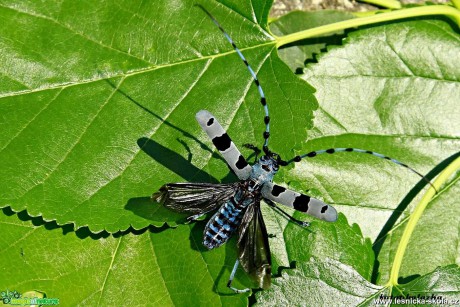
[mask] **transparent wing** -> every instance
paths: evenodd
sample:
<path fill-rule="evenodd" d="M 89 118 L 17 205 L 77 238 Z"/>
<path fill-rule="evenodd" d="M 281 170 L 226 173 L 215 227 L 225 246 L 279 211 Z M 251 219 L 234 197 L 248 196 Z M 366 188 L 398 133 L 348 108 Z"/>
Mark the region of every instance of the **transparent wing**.
<path fill-rule="evenodd" d="M 257 283 L 260 288 L 266 289 L 270 287 L 271 281 L 271 257 L 267 232 L 260 209 L 260 201 L 256 201 L 253 205 L 249 205 L 238 229 L 238 239 L 237 243 L 239 252 L 239 260 L 243 268 L 253 280 Z"/>
<path fill-rule="evenodd" d="M 152 199 L 163 204 L 167 208 L 176 212 L 194 214 L 202 214 L 216 209 L 228 200 L 233 195 L 234 195 L 239 183 L 223 184 L 197 183 L 170 183 L 162 186 L 159 191 L 152 195 Z"/>
<path fill-rule="evenodd" d="M 267 182 L 264 185 L 261 191 L 262 196 L 265 198 L 281 204 L 285 206 L 293 208 L 299 211 L 304 212 L 318 218 L 326 221 L 333 222 L 337 220 L 337 212 L 335 208 L 319 200 L 304 194 L 298 193 L 275 184 Z"/>

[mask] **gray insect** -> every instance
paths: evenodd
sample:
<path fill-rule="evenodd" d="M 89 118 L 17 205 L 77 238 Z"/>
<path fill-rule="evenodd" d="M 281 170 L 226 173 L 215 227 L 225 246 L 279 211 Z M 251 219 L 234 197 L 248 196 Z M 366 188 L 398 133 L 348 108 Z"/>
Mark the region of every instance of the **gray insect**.
<path fill-rule="evenodd" d="M 177 212 L 190 214 L 188 221 L 193 221 L 207 213 L 217 210 L 207 223 L 204 230 L 203 245 L 209 249 L 213 249 L 222 245 L 236 232 L 237 236 L 238 257 L 232 270 L 227 286 L 238 293 L 250 291 L 250 289 L 237 289 L 231 286 L 237 269 L 240 263 L 247 274 L 254 280 L 258 287 L 266 289 L 271 285 L 271 257 L 267 232 L 261 212 L 260 207 L 262 200 L 270 206 L 294 222 L 305 227 L 310 224 L 296 219 L 277 206 L 276 203 L 286 206 L 328 222 L 334 222 L 337 218 L 337 212 L 335 208 L 319 200 L 304 194 L 293 191 L 273 183 L 273 178 L 281 166 L 300 161 L 304 158 L 311 158 L 323 153 L 350 152 L 366 153 L 392 162 L 407 168 L 421 177 L 427 179 L 412 168 L 396 160 L 375 152 L 354 148 L 333 148 L 325 150 L 312 151 L 306 154 L 297 156 L 287 161 L 282 160 L 279 155 L 269 150 L 268 143 L 270 133 L 269 126 L 270 118 L 264 92 L 256 75 L 241 52 L 230 37 L 211 14 L 201 7 L 204 11 L 219 28 L 243 61 L 252 76 L 260 94 L 265 113 L 264 121 L 266 128 L 263 134 L 264 139 L 263 150 L 264 154 L 254 165 L 250 166 L 216 118 L 209 111 L 201 110 L 196 115 L 196 119 L 240 181 L 227 184 L 195 183 L 169 183 L 161 187 L 159 191 L 152 195 L 152 199 L 163 204 L 167 208 Z M 250 143 L 243 146 L 254 150 L 257 156 L 262 151 Z"/>
<path fill-rule="evenodd" d="M 208 111 L 202 110 L 196 114 L 197 121 L 210 138 L 240 181 L 235 183 L 225 184 L 195 183 L 171 183 L 165 185 L 151 197 L 173 211 L 191 214 L 188 220 L 192 221 L 207 213 L 219 208 L 207 223 L 204 232 L 203 244 L 209 249 L 218 247 L 225 243 L 235 231 L 239 234 L 237 242 L 239 254 L 229 279 L 228 286 L 236 292 L 244 292 L 250 289 L 239 290 L 231 286 L 237 268 L 240 262 L 244 269 L 256 282 L 258 286 L 265 289 L 270 286 L 271 274 L 271 258 L 267 233 L 260 209 L 261 200 L 280 211 L 294 221 L 303 226 L 308 226 L 308 222 L 302 222 L 291 217 L 274 203 L 275 202 L 333 223 L 337 218 L 337 210 L 319 200 L 272 183 L 280 165 L 286 165 L 277 154 L 268 151 L 251 167 L 214 116 Z"/>

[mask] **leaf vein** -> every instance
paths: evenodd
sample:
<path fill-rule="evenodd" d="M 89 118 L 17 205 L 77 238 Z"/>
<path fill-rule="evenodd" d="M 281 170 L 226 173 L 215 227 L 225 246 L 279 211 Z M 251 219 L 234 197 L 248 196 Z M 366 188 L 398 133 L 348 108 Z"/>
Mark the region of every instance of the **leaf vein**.
<path fill-rule="evenodd" d="M 1 149 L 0 147 L 0 152 L 1 152 L 6 148 L 7 148 L 9 144 L 27 129 L 27 128 L 44 110 L 48 108 L 51 103 L 56 100 L 63 90 L 62 88 L 61 88 L 52 99 L 50 99 L 48 103 L 41 109 L 37 113 L 37 114 L 21 128 L 8 142 L 7 141 Z"/>
<path fill-rule="evenodd" d="M 97 41 L 90 37 L 85 35 L 84 33 L 80 33 L 68 25 L 63 24 L 56 20 L 50 17 L 43 15 L 41 15 L 11 7 L 10 6 L 0 5 L 0 7 L 6 8 L 16 12 L 24 14 L 32 17 L 37 18 L 43 19 L 51 22 L 65 29 L 70 31 L 70 32 L 104 48 L 123 54 L 141 61 L 146 63 L 151 64 L 151 63 L 126 52 L 121 50 L 116 49 L 110 46 L 106 45 L 99 41 Z"/>
<path fill-rule="evenodd" d="M 118 239 L 118 243 L 112 256 L 111 262 L 108 268 L 103 282 L 100 290 L 100 294 L 97 306 L 98 304 L 100 307 L 101 300 L 105 289 L 105 285 L 106 283 L 112 268 L 113 268 L 113 264 L 116 256 L 118 253 L 119 248 L 123 239 L 123 236 L 122 236 Z"/>

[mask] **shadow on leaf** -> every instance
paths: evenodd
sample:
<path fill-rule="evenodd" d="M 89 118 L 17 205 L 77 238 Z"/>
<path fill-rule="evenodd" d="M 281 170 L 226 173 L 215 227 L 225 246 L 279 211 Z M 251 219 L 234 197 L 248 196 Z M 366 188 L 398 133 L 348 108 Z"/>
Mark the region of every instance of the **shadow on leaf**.
<path fill-rule="evenodd" d="M 137 144 L 142 150 L 156 161 L 166 167 L 173 172 L 183 178 L 185 182 L 205 182 L 218 183 L 217 179 L 193 165 L 189 161 L 178 154 L 177 153 L 150 139 L 144 137 L 137 140 Z"/>
<path fill-rule="evenodd" d="M 182 224 L 186 222 L 187 215 L 173 212 L 174 211 L 169 210 L 160 204 L 156 202 L 149 197 L 140 197 L 136 198 L 131 198 L 124 208 L 131 211 L 135 214 L 145 219 L 153 221 L 164 221 L 173 227 L 177 224 Z"/>

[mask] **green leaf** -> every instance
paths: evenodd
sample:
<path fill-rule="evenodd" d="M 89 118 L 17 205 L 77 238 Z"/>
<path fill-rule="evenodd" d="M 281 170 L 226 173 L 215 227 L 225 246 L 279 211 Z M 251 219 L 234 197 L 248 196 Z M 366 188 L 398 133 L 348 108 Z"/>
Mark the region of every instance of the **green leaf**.
<path fill-rule="evenodd" d="M 223 305 L 242 306 L 247 305 L 247 295 L 228 295 L 234 293 L 225 286 L 236 256 L 233 248 L 224 248 L 203 252 L 205 248 L 201 245 L 202 225 L 196 225 L 174 229 L 153 229 L 141 232 L 126 232 L 114 235 L 93 236 L 86 228 L 74 232 L 72 225 L 58 226 L 54 223 L 46 223 L 39 218 L 30 219 L 24 211 L 18 216 L 4 210 L 0 216 L 0 268 L 2 275 L 0 282 L 0 290 L 14 290 L 23 293 L 33 290 L 45 293 L 48 298 L 58 298 L 61 305 L 74 306 L 79 304 L 88 305 L 117 305 L 121 302 L 127 302 L 131 305 L 142 305 L 151 304 L 168 306 L 213 305 Z"/>
<path fill-rule="evenodd" d="M 323 306 L 355 306 L 366 301 L 370 298 L 376 297 L 384 289 L 380 286 L 376 286 L 367 281 L 356 272 L 352 268 L 337 261 L 326 258 L 321 260 L 312 257 L 309 262 L 301 262 L 296 269 L 283 271 L 282 277 L 276 279 L 270 289 L 256 294 L 258 305 L 263 306 L 284 306 L 288 305 Z"/>
<path fill-rule="evenodd" d="M 406 253 L 412 256 L 407 258 L 403 262 L 401 272 L 401 276 L 410 276 L 416 274 L 424 275 L 430 272 L 439 266 L 446 266 L 450 264 L 458 264 L 457 260 L 460 254 L 456 247 L 459 240 L 459 232 L 453 230 L 457 229 L 460 222 L 460 206 L 458 206 L 457 197 L 460 193 L 460 186 L 458 183 L 460 175 L 449 186 L 438 194 L 425 211 L 414 232 L 409 243 Z"/>
<path fill-rule="evenodd" d="M 373 150 L 388 155 L 412 166 L 424 174 L 432 171 L 431 176 L 438 174 L 457 154 L 459 146 L 458 98 L 460 94 L 460 70 L 456 64 L 459 60 L 460 50 L 459 37 L 446 23 L 427 20 L 378 27 L 353 33 L 345 41 L 343 47 L 329 47 L 329 51 L 321 56 L 318 63 L 307 66 L 304 78 L 316 88 L 320 108 L 315 112 L 314 129 L 309 130 L 309 142 L 295 152 L 301 153 L 333 147 L 355 147 Z M 417 177 L 403 168 L 369 157 L 351 157 L 352 153 L 332 156 L 320 157 L 308 161 L 308 166 L 297 165 L 295 169 L 283 174 L 283 178 L 298 190 L 308 190 L 309 194 L 323 198 L 340 209 L 351 222 L 359 224 L 367 237 L 377 240 L 373 249 L 379 257 L 374 266 L 372 281 L 386 284 L 395 253 L 408 215 L 419 198 L 417 194 L 426 183 L 422 181 L 417 184 Z M 435 267 L 455 263 L 459 256 L 456 248 L 459 204 L 457 193 L 458 180 L 453 180 L 448 188 L 442 190 L 419 223 L 407 250 L 401 270 L 402 282 L 432 271 Z M 285 56 L 298 57 L 296 49 L 288 52 Z M 304 52 L 304 58 L 308 59 L 310 53 Z"/>
<path fill-rule="evenodd" d="M 207 109 L 214 113 L 237 143 L 261 143 L 264 124 L 257 90 L 245 66 L 207 15 L 192 1 L 158 1 L 154 4 L 134 6 L 130 3 L 106 3 L 88 7 L 83 4 L 63 4 L 61 8 L 36 5 L 5 5 L 0 9 L 8 17 L 9 27 L 3 28 L 5 45 L 2 50 L 5 77 L 22 84 L 23 88 L 11 87 L 1 92 L 0 113 L 4 114 L 0 139 L 0 206 L 10 206 L 16 211 L 27 209 L 29 214 L 56 221 L 60 224 L 73 223 L 78 227 L 87 226 L 94 232 L 123 230 L 131 226 L 138 229 L 151 225 L 175 224 L 178 217 L 152 212 L 159 210 L 158 205 L 148 203 L 148 197 L 165 183 L 181 181 L 219 181 L 229 175 L 227 165 L 213 151 L 211 143 L 196 123 L 194 116 L 200 109 Z M 279 120 L 273 121 L 271 145 L 281 154 L 287 154 L 292 147 L 301 143 L 305 137 L 305 128 L 310 127 L 312 110 L 317 106 L 310 87 L 293 75 L 277 56 L 272 38 L 256 23 L 255 17 L 247 18 L 218 3 L 206 2 L 204 6 L 213 13 L 235 40 L 262 81 L 270 106 L 271 115 Z M 246 3 L 231 5 L 237 11 L 246 10 Z M 256 1 L 258 7 L 269 7 L 271 2 Z M 267 18 L 265 9 L 256 13 L 263 19 Z M 235 176 L 231 175 L 223 181 L 235 181 Z"/>
<path fill-rule="evenodd" d="M 373 268 L 374 260 L 374 254 L 370 240 L 363 237 L 358 225 L 349 225 L 346 217 L 340 214 L 338 220 L 334 223 L 330 223 L 317 220 L 312 220 L 309 227 L 303 228 L 296 224 L 291 222 L 270 207 L 266 206 L 262 206 L 262 212 L 269 236 L 269 240 L 272 257 L 272 272 L 277 272 L 293 265 L 293 263 L 300 263 L 307 262 L 313 257 L 334 259 L 352 267 L 365 278 L 370 280 Z M 287 212 L 294 215 L 297 219 L 304 220 L 310 220 L 312 219 L 303 214 L 299 213 L 294 210 L 286 209 Z"/>
<path fill-rule="evenodd" d="M 281 36 L 316 27 L 353 18 L 355 17 L 348 12 L 328 10 L 314 12 L 294 11 L 283 16 L 270 23 L 270 29 L 274 35 Z M 342 39 L 345 35 L 340 33 L 317 38 L 312 38 L 304 40 L 290 46 L 279 48 L 278 53 L 281 59 L 295 72 L 300 71 L 304 68 L 306 63 L 315 61 L 315 55 L 321 53 L 325 48 L 327 44 L 340 44 Z"/>
<path fill-rule="evenodd" d="M 374 260 L 374 253 L 372 249 L 372 245 L 369 239 L 364 239 L 358 225 L 355 224 L 350 227 L 346 218 L 341 213 L 336 223 L 313 222 L 308 229 L 308 235 L 300 231 L 294 223 L 289 223 L 284 232 L 287 250 L 291 260 L 301 262 L 308 262 L 312 257 L 320 259 L 327 257 L 341 262 L 354 268 L 365 279 L 370 280 L 372 272 Z M 300 213 L 295 216 L 300 217 Z"/>
<path fill-rule="evenodd" d="M 459 303 L 460 291 L 460 268 L 456 265 L 448 265 L 450 266 L 441 267 L 402 286 L 401 289 L 405 295 L 416 296 L 427 296 L 431 297 L 433 295 L 439 298 L 447 300 L 447 302 L 443 302 L 444 305 L 456 305 Z"/>
<path fill-rule="evenodd" d="M 247 295 L 227 295 L 233 293 L 225 286 L 237 254 L 234 239 L 222 247 L 208 252 L 202 245 L 203 222 L 174 229 L 152 228 L 146 231 L 128 231 L 110 235 L 106 233 L 95 235 L 84 228 L 74 231 L 71 225 L 58 226 L 54 223 L 46 223 L 40 218 L 30 218 L 24 211 L 17 215 L 5 209 L 0 217 L 0 232 L 4 234 L 0 242 L 0 269 L 7 278 L 0 281 L 0 289 L 13 289 L 23 293 L 33 289 L 43 292 L 50 298 L 59 298 L 61 304 L 114 305 L 118 300 L 140 304 L 147 302 L 179 306 L 194 304 L 247 305 Z M 310 275 L 318 267 L 322 270 L 321 277 L 335 279 L 334 274 L 342 274 L 343 267 L 354 278 L 360 275 L 352 267 L 341 264 L 338 260 L 345 261 L 362 255 L 361 260 L 353 263 L 358 269 L 371 266 L 373 259 L 365 256 L 372 253 L 371 244 L 361 236 L 358 226 L 350 227 L 342 215 L 337 223 L 314 222 L 310 228 L 304 229 L 290 223 L 277 229 L 270 224 L 272 211 L 268 206 L 264 208 L 269 233 L 273 235 L 269 240 L 274 256 L 284 253 L 289 262 L 295 261 L 299 265 L 297 269 L 275 268 L 284 274 L 305 274 L 306 257 L 328 259 L 324 262 L 307 264 Z M 233 285 L 241 289 L 240 280 L 248 284 L 246 275 L 239 269 Z M 331 233 L 335 233 L 331 244 L 334 248 L 328 249 L 323 242 L 331 237 Z M 308 297 L 320 301 L 323 293 L 317 292 Z M 322 282 L 312 275 L 308 279 L 317 286 Z M 274 285 L 283 284 L 282 278 L 273 278 Z M 263 301 L 267 297 L 264 290 L 258 297 Z M 363 280 L 362 284 L 365 288 L 369 283 Z M 280 222 L 287 221 L 276 216 Z M 282 244 L 272 244 L 278 240 Z M 269 297 L 274 292 L 266 292 Z"/>
<path fill-rule="evenodd" d="M 320 57 L 318 64 L 308 66 L 303 77 L 317 89 L 316 95 L 321 107 L 315 112 L 314 129 L 309 130 L 309 140 L 302 148 L 301 152 L 332 147 L 357 147 L 382 153 L 410 165 L 423 174 L 433 171 L 431 176 L 436 175 L 460 148 L 459 135 L 460 131 L 458 101 L 460 94 L 460 69 L 457 64 L 460 60 L 460 38 L 447 24 L 437 21 L 419 21 L 378 27 L 353 33 L 345 42 L 343 47 L 331 47 L 327 53 Z M 369 237 L 373 240 L 383 235 L 394 227 L 394 221 L 408 214 L 413 203 L 420 199 L 415 195 L 426 183 L 405 168 L 368 156 L 344 153 L 331 156 L 320 156 L 296 167 L 286 180 L 309 183 L 308 189 L 339 208 L 351 222 L 359 224 L 365 237 Z"/>
<path fill-rule="evenodd" d="M 267 305 L 297 305 L 302 302 L 308 305 L 326 305 L 330 302 L 344 302 L 348 300 L 352 302 L 361 302 L 366 300 L 368 296 L 376 294 L 382 287 L 373 285 L 368 281 L 372 273 L 374 258 L 371 242 L 363 238 L 358 225 L 349 226 L 345 217 L 341 215 L 336 223 L 329 223 L 321 221 L 313 221 L 310 227 L 304 229 L 293 223 L 286 223 L 286 220 L 272 215 L 267 207 L 263 212 L 269 234 L 273 235 L 269 241 L 274 260 L 273 271 L 277 277 L 272 279 L 272 287 L 267 291 L 256 292 L 256 299 L 258 304 Z M 296 218 L 302 218 L 301 214 L 297 214 Z M 309 295 L 304 295 L 307 290 Z M 284 225 L 278 227 L 272 225 Z"/>
<path fill-rule="evenodd" d="M 430 273 L 438 267 L 453 264 L 457 264 L 457 260 L 460 255 L 457 249 L 458 235 L 458 231 L 453 231 L 458 228 L 459 222 L 460 207 L 457 198 L 460 192 L 459 177 L 458 175 L 433 198 L 425 210 L 414 231 L 408 244 L 401 268 L 400 273 L 404 280 L 411 280 L 417 276 Z M 407 219 L 404 219 L 393 228 L 386 236 L 381 238 L 377 244 L 379 248 L 378 266 L 380 274 L 379 277 L 379 283 L 384 283 L 388 281 L 391 267 L 395 254 L 398 243 L 407 224 Z"/>

